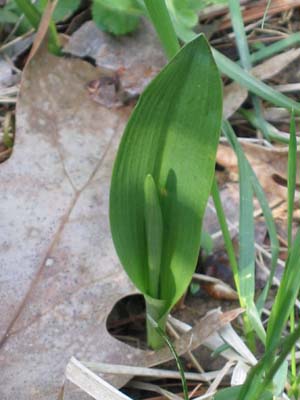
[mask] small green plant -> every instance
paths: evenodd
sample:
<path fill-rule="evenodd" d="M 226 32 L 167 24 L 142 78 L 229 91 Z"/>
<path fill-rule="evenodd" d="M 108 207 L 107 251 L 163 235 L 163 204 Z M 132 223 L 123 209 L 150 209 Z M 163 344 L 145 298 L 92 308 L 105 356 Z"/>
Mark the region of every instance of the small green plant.
<path fill-rule="evenodd" d="M 201 35 L 180 50 L 177 54 L 150 84 L 142 95 L 128 123 L 119 148 L 113 171 L 110 200 L 110 216 L 112 235 L 117 252 L 126 271 L 133 282 L 144 295 L 146 302 L 147 314 L 164 330 L 168 312 L 185 292 L 193 274 L 199 251 L 202 220 L 213 180 L 216 150 L 218 144 L 222 112 L 222 93 L 220 77 L 205 36 Z M 147 327 L 149 345 L 154 348 L 160 347 L 163 343 L 162 339 L 148 322 Z"/>

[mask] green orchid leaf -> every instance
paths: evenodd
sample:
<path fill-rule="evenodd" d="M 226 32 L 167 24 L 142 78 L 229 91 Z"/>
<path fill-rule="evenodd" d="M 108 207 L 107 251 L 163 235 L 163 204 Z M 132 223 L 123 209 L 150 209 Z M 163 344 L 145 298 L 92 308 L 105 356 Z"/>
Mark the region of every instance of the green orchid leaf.
<path fill-rule="evenodd" d="M 154 320 L 159 327 L 164 331 L 165 329 L 167 319 L 168 315 L 167 309 L 167 305 L 166 301 L 153 298 L 147 295 L 144 295 L 145 299 L 146 306 L 147 334 L 147 340 L 149 347 L 154 348 L 152 349 L 157 349 L 163 346 L 164 342 L 163 338 L 159 334 L 154 326 L 152 321 Z"/>
<path fill-rule="evenodd" d="M 145 194 L 145 223 L 147 246 L 149 273 L 149 293 L 154 298 L 158 298 L 159 294 L 159 287 L 160 271 L 162 251 L 163 229 L 163 223 L 160 203 L 155 183 L 151 175 L 146 175 L 144 186 Z"/>
<path fill-rule="evenodd" d="M 145 198 L 145 180 L 148 175 L 152 175 L 149 192 L 153 202 L 160 205 L 163 227 L 158 299 L 164 303 L 159 316 L 164 316 L 183 294 L 189 284 L 196 265 L 199 251 L 202 222 L 214 175 L 215 158 L 219 137 L 222 114 L 222 90 L 220 77 L 208 44 L 204 36 L 200 35 L 181 49 L 178 53 L 150 84 L 143 93 L 128 123 L 119 148 L 114 167 L 111 184 L 110 203 L 110 218 L 112 235 L 117 253 L 129 277 L 140 291 L 151 298 L 149 279 L 150 271 L 148 250 L 155 247 L 154 238 L 146 238 L 150 233 L 149 222 L 145 223 L 145 216 L 149 211 L 149 198 Z M 153 206 L 157 225 L 161 223 L 157 206 Z M 154 199 L 156 192 L 159 199 Z"/>

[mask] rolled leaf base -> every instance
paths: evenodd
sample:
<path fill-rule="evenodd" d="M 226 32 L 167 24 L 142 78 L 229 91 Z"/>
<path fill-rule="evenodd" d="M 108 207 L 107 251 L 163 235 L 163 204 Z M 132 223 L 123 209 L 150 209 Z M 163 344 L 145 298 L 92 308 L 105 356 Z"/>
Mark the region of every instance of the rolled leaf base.
<path fill-rule="evenodd" d="M 158 333 L 156 328 L 155 323 L 165 332 L 166 323 L 168 314 L 168 311 L 166 314 L 166 302 L 163 300 L 155 299 L 149 296 L 145 295 L 146 309 L 146 320 L 147 336 L 147 340 L 148 346 L 154 350 L 156 350 L 164 346 L 165 342 L 162 336 Z"/>

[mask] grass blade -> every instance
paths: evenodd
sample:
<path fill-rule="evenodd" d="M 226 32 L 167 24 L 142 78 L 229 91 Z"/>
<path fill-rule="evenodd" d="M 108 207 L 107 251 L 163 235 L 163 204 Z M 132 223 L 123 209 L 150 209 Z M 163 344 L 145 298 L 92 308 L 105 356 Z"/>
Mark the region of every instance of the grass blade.
<path fill-rule="evenodd" d="M 162 338 L 169 348 L 169 349 L 173 356 L 176 362 L 178 370 L 180 374 L 184 397 L 184 400 L 189 400 L 189 396 L 188 389 L 183 366 L 174 346 L 173 345 L 166 333 L 162 330 L 156 322 L 155 320 L 151 319 L 150 318 L 150 322 L 156 330 L 157 332 Z"/>
<path fill-rule="evenodd" d="M 16 3 L 35 30 L 38 30 L 39 26 L 42 16 L 38 9 L 28 0 L 16 0 Z M 56 55 L 61 55 L 61 51 L 60 44 L 55 24 L 51 19 L 49 26 L 49 38 L 48 47 L 51 52 Z"/>
<path fill-rule="evenodd" d="M 237 139 L 233 130 L 228 122 L 224 122 L 222 130 L 224 134 L 227 138 L 230 144 L 234 144 L 233 148 L 235 152 L 239 152 L 241 157 L 248 166 L 249 175 L 252 181 L 253 189 L 262 209 L 269 235 L 271 244 L 271 268 L 270 275 L 263 291 L 259 299 L 257 304 L 257 308 L 260 314 L 263 307 L 267 297 L 276 269 L 279 251 L 279 241 L 278 241 L 275 223 L 267 199 L 263 190 L 252 168 L 244 154 L 240 145 Z"/>
<path fill-rule="evenodd" d="M 250 54 L 246 35 L 244 27 L 242 14 L 241 12 L 240 3 L 235 0 L 229 0 L 229 7 L 230 13 L 233 29 L 235 33 L 235 39 L 236 43 L 239 53 L 242 66 L 246 70 L 250 70 L 252 66 L 250 59 Z"/>
<path fill-rule="evenodd" d="M 295 117 L 293 112 L 291 116 L 290 129 L 289 147 L 288 160 L 288 251 L 290 251 L 292 246 L 292 231 L 293 213 L 295 196 L 296 184 L 297 157 L 297 141 L 296 134 Z M 292 349 L 291 367 L 292 379 L 292 386 L 294 391 L 298 390 L 295 385 L 297 373 L 296 350 L 294 346 Z M 290 331 L 293 332 L 295 328 L 295 318 L 294 309 L 292 309 L 290 316 Z"/>
<path fill-rule="evenodd" d="M 242 307 L 246 308 L 246 313 L 245 326 L 246 332 L 249 336 L 250 344 L 253 348 L 253 336 L 249 333 L 254 329 L 263 343 L 265 340 L 265 332 L 260 319 L 258 311 L 254 303 L 255 285 L 255 258 L 254 235 L 253 200 L 253 193 L 252 182 L 249 178 L 250 172 L 250 167 L 248 162 L 229 123 L 224 120 L 222 130 L 236 154 L 238 159 L 240 190 L 240 221 L 239 228 L 240 232 L 239 243 L 239 263 L 240 301 Z"/>
<path fill-rule="evenodd" d="M 277 129 L 271 124 L 264 120 L 264 124 L 261 123 L 261 121 L 252 111 L 241 108 L 239 112 L 243 117 L 251 123 L 251 125 L 258 129 L 262 131 L 265 138 L 270 141 L 271 140 L 276 141 L 287 144 L 289 143 L 289 139 L 284 137 L 279 134 Z"/>
<path fill-rule="evenodd" d="M 300 43 L 300 33 L 298 32 L 296 33 L 290 34 L 290 36 L 284 39 L 280 40 L 275 43 L 268 46 L 266 46 L 250 55 L 250 59 L 253 64 L 255 64 L 280 52 L 284 50 L 289 47 L 296 45 Z"/>
<path fill-rule="evenodd" d="M 246 33 L 244 28 L 243 17 L 241 11 L 240 3 L 235 0 L 229 0 L 229 5 L 231 18 L 233 27 L 235 34 L 235 38 L 242 66 L 248 72 L 252 67 L 252 65 L 250 57 L 250 53 L 247 40 Z M 261 103 L 260 99 L 254 94 L 252 94 L 251 97 L 254 108 L 255 114 L 261 128 L 262 133 L 267 140 L 269 140 L 269 136 L 267 124 L 263 116 L 262 110 Z"/>
<path fill-rule="evenodd" d="M 258 311 L 260 315 L 264 306 L 270 289 L 272 284 L 276 269 L 279 253 L 279 241 L 277 235 L 276 226 L 274 220 L 268 201 L 262 188 L 252 168 L 249 163 L 250 175 L 255 194 L 257 198 L 262 209 L 266 224 L 269 236 L 271 248 L 271 260 L 270 273 L 269 277 L 261 294 L 258 299 L 256 306 Z"/>
<path fill-rule="evenodd" d="M 297 140 L 296 135 L 295 116 L 292 111 L 290 126 L 289 154 L 288 155 L 288 248 L 290 249 L 292 245 L 292 231 L 293 213 L 295 196 L 296 184 L 297 157 Z"/>
<path fill-rule="evenodd" d="M 219 191 L 217 182 L 216 177 L 214 177 L 211 194 L 213 199 L 218 219 L 221 228 L 226 250 L 232 270 L 236 287 L 240 299 L 240 285 L 239 276 L 238 265 L 235 254 L 233 243 L 231 239 L 230 234 L 227 223 L 225 214 L 223 208 Z"/>
<path fill-rule="evenodd" d="M 266 343 L 267 349 L 271 348 L 272 349 L 277 346 L 288 318 L 295 303 L 300 286 L 300 230 L 299 228 L 294 243 L 288 258 L 279 289 L 276 296 L 269 320 L 267 331 L 267 338 Z"/>
<path fill-rule="evenodd" d="M 277 344 L 280 349 L 280 355 L 275 359 L 277 347 L 269 348 L 258 364 L 252 368 L 245 383 L 242 387 L 237 400 L 246 400 L 261 399 L 266 394 L 266 390 L 271 387 L 273 379 L 285 361 L 292 348 L 300 336 L 300 323 L 295 331 L 287 337 L 282 340 L 279 339 Z"/>
<path fill-rule="evenodd" d="M 144 0 L 148 13 L 159 37 L 166 54 L 169 59 L 173 57 L 180 49 L 179 43 L 177 39 L 176 33 L 170 18 L 168 10 L 164 0 Z"/>
<path fill-rule="evenodd" d="M 238 83 L 242 86 L 246 87 L 249 91 L 270 102 L 280 107 L 283 107 L 291 111 L 293 109 L 295 110 L 295 114 L 300 115 L 300 104 L 284 95 L 278 92 L 267 85 L 244 70 L 234 62 L 232 61 L 215 49 L 213 49 L 213 54 L 220 71 Z"/>

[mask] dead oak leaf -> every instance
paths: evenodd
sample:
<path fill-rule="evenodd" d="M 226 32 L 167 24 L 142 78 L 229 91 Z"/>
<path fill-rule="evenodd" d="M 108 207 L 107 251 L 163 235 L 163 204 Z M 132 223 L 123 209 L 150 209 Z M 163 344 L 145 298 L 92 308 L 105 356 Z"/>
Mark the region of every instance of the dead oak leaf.
<path fill-rule="evenodd" d="M 269 148 L 254 144 L 253 143 L 241 142 L 242 147 L 246 156 L 258 178 L 269 200 L 270 204 L 276 204 L 287 199 L 287 168 L 288 152 L 287 148 Z M 235 174 L 238 174 L 238 165 L 236 156 L 229 144 L 220 144 L 217 153 L 217 163 Z M 298 172 L 297 174 L 297 184 L 299 187 L 300 181 L 300 177 Z M 298 151 L 298 163 L 300 160 L 300 154 Z M 297 194 L 296 199 L 299 197 Z"/>
<path fill-rule="evenodd" d="M 20 400 L 32 398 L 54 399 L 58 393 L 66 363 L 72 354 L 82 358 L 91 358 L 97 354 L 108 361 L 126 362 L 140 352 L 115 340 L 107 333 L 105 322 L 113 304 L 122 297 L 131 293 L 133 289 L 118 261 L 110 236 L 108 217 L 108 199 L 110 176 L 115 152 L 130 111 L 126 108 L 112 111 L 98 105 L 90 99 L 86 90 L 86 83 L 99 77 L 99 71 L 87 63 L 79 60 L 59 59 L 41 51 L 31 61 L 24 73 L 20 97 L 17 108 L 17 131 L 15 148 L 12 156 L 0 169 L 1 201 L 0 236 L 1 249 L 0 288 L 1 339 L 0 358 L 1 369 L 0 386 L 1 400 L 15 398 Z"/>

